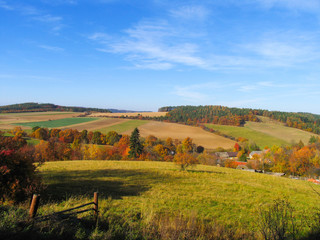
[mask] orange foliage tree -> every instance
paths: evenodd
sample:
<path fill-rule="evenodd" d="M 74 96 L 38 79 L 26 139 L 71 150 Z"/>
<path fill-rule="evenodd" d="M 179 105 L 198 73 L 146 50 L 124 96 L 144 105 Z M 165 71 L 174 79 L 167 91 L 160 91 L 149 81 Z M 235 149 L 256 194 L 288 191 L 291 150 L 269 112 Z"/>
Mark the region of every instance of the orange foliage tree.
<path fill-rule="evenodd" d="M 185 170 L 188 166 L 197 164 L 198 162 L 198 161 L 192 154 L 188 153 L 178 153 L 174 156 L 173 161 L 182 168 L 181 169 L 181 170 Z"/>

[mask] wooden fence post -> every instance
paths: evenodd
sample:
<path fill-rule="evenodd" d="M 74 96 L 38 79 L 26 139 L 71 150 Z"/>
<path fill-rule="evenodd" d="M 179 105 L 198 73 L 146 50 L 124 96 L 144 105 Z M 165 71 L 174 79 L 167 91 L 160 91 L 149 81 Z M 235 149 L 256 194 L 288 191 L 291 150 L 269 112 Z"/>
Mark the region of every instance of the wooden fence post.
<path fill-rule="evenodd" d="M 94 192 L 94 216 L 96 224 L 98 220 L 98 211 L 99 213 L 98 206 L 98 192 Z"/>
<path fill-rule="evenodd" d="M 29 214 L 30 217 L 33 218 L 36 216 L 37 210 L 39 205 L 40 199 L 40 195 L 38 194 L 34 194 L 32 200 L 30 207 Z"/>

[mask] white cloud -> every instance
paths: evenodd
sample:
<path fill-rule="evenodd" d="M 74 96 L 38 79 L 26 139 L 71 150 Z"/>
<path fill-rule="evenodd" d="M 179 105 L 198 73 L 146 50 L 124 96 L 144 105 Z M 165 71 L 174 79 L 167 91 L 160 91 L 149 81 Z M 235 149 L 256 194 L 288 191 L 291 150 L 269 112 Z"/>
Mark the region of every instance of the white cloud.
<path fill-rule="evenodd" d="M 51 51 L 58 52 L 64 51 L 64 49 L 59 47 L 53 46 L 43 45 L 39 45 L 39 47 L 44 49 L 47 50 Z"/>
<path fill-rule="evenodd" d="M 105 45 L 105 48 L 99 48 L 101 51 L 125 55 L 127 59 L 134 63 L 137 66 L 147 68 L 150 66 L 153 70 L 155 66 L 165 66 L 165 68 L 161 67 L 160 69 L 167 69 L 172 66 L 178 64 L 203 68 L 206 68 L 206 63 L 201 57 L 197 56 L 199 46 L 186 38 L 184 33 L 175 28 L 164 21 L 160 21 L 148 22 L 144 21 L 132 28 L 125 31 L 125 36 L 121 37 L 110 38 L 109 35 L 102 33 L 96 33 L 90 36 L 89 39 L 97 41 L 100 43 Z"/>
<path fill-rule="evenodd" d="M 49 14 L 45 15 L 40 15 L 33 18 L 34 19 L 38 21 L 50 23 L 53 23 L 62 21 L 62 17 L 57 16 L 53 16 Z"/>
<path fill-rule="evenodd" d="M 317 0 L 258 0 L 259 3 L 262 4 L 263 7 L 269 8 L 278 7 L 287 8 L 293 10 L 297 10 L 312 11 L 316 11 L 320 9 L 320 2 Z"/>
<path fill-rule="evenodd" d="M 197 102 L 202 101 L 207 98 L 207 95 L 193 89 L 189 87 L 177 87 L 179 86 L 175 87 L 175 91 L 172 93 L 178 96 L 183 98 L 185 100 L 192 102 Z"/>
<path fill-rule="evenodd" d="M 32 6 L 20 4 L 9 4 L 5 1 L 4 0 L 0 0 L 0 7 L 7 10 L 11 11 L 15 11 L 21 14 L 22 15 L 28 16 L 34 21 L 42 22 L 43 23 L 50 25 L 53 32 L 57 32 L 61 30 L 62 29 L 64 25 L 62 23 L 63 18 L 59 16 L 54 16 L 50 14 L 46 14 L 39 10 L 39 9 L 35 8 Z"/>
<path fill-rule="evenodd" d="M 208 18 L 209 13 L 208 9 L 202 6 L 184 6 L 177 9 L 170 10 L 170 15 L 176 18 L 186 20 L 204 20 Z"/>

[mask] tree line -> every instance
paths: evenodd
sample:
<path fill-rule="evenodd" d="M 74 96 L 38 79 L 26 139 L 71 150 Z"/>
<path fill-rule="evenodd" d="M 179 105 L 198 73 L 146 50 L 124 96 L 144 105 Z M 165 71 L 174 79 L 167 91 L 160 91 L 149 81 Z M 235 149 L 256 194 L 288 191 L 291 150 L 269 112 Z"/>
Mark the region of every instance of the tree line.
<path fill-rule="evenodd" d="M 40 104 L 38 103 L 30 102 L 28 103 L 17 104 L 2 106 L 0 106 L 0 113 L 9 113 L 30 112 L 41 112 L 52 111 L 73 112 L 88 112 L 92 111 L 101 112 L 111 112 L 109 109 L 93 108 L 78 107 L 72 106 L 63 106 L 47 103 Z"/>

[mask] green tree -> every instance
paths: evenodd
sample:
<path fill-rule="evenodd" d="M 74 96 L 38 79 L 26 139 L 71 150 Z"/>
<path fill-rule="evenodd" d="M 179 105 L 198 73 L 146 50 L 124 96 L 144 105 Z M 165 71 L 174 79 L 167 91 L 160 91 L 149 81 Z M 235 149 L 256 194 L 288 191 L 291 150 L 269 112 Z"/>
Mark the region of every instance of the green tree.
<path fill-rule="evenodd" d="M 142 152 L 143 150 L 143 146 L 140 141 L 140 134 L 138 128 L 135 128 L 132 133 L 130 137 L 130 146 L 129 157 L 132 158 L 138 158 Z"/>
<path fill-rule="evenodd" d="M 101 132 L 97 131 L 96 130 L 93 134 L 93 136 L 91 142 L 93 144 L 102 144 L 101 141 Z"/>
<path fill-rule="evenodd" d="M 118 132 L 113 131 L 109 131 L 107 135 L 106 136 L 106 144 L 111 145 L 113 145 L 120 140 L 122 136 L 117 133 Z"/>

